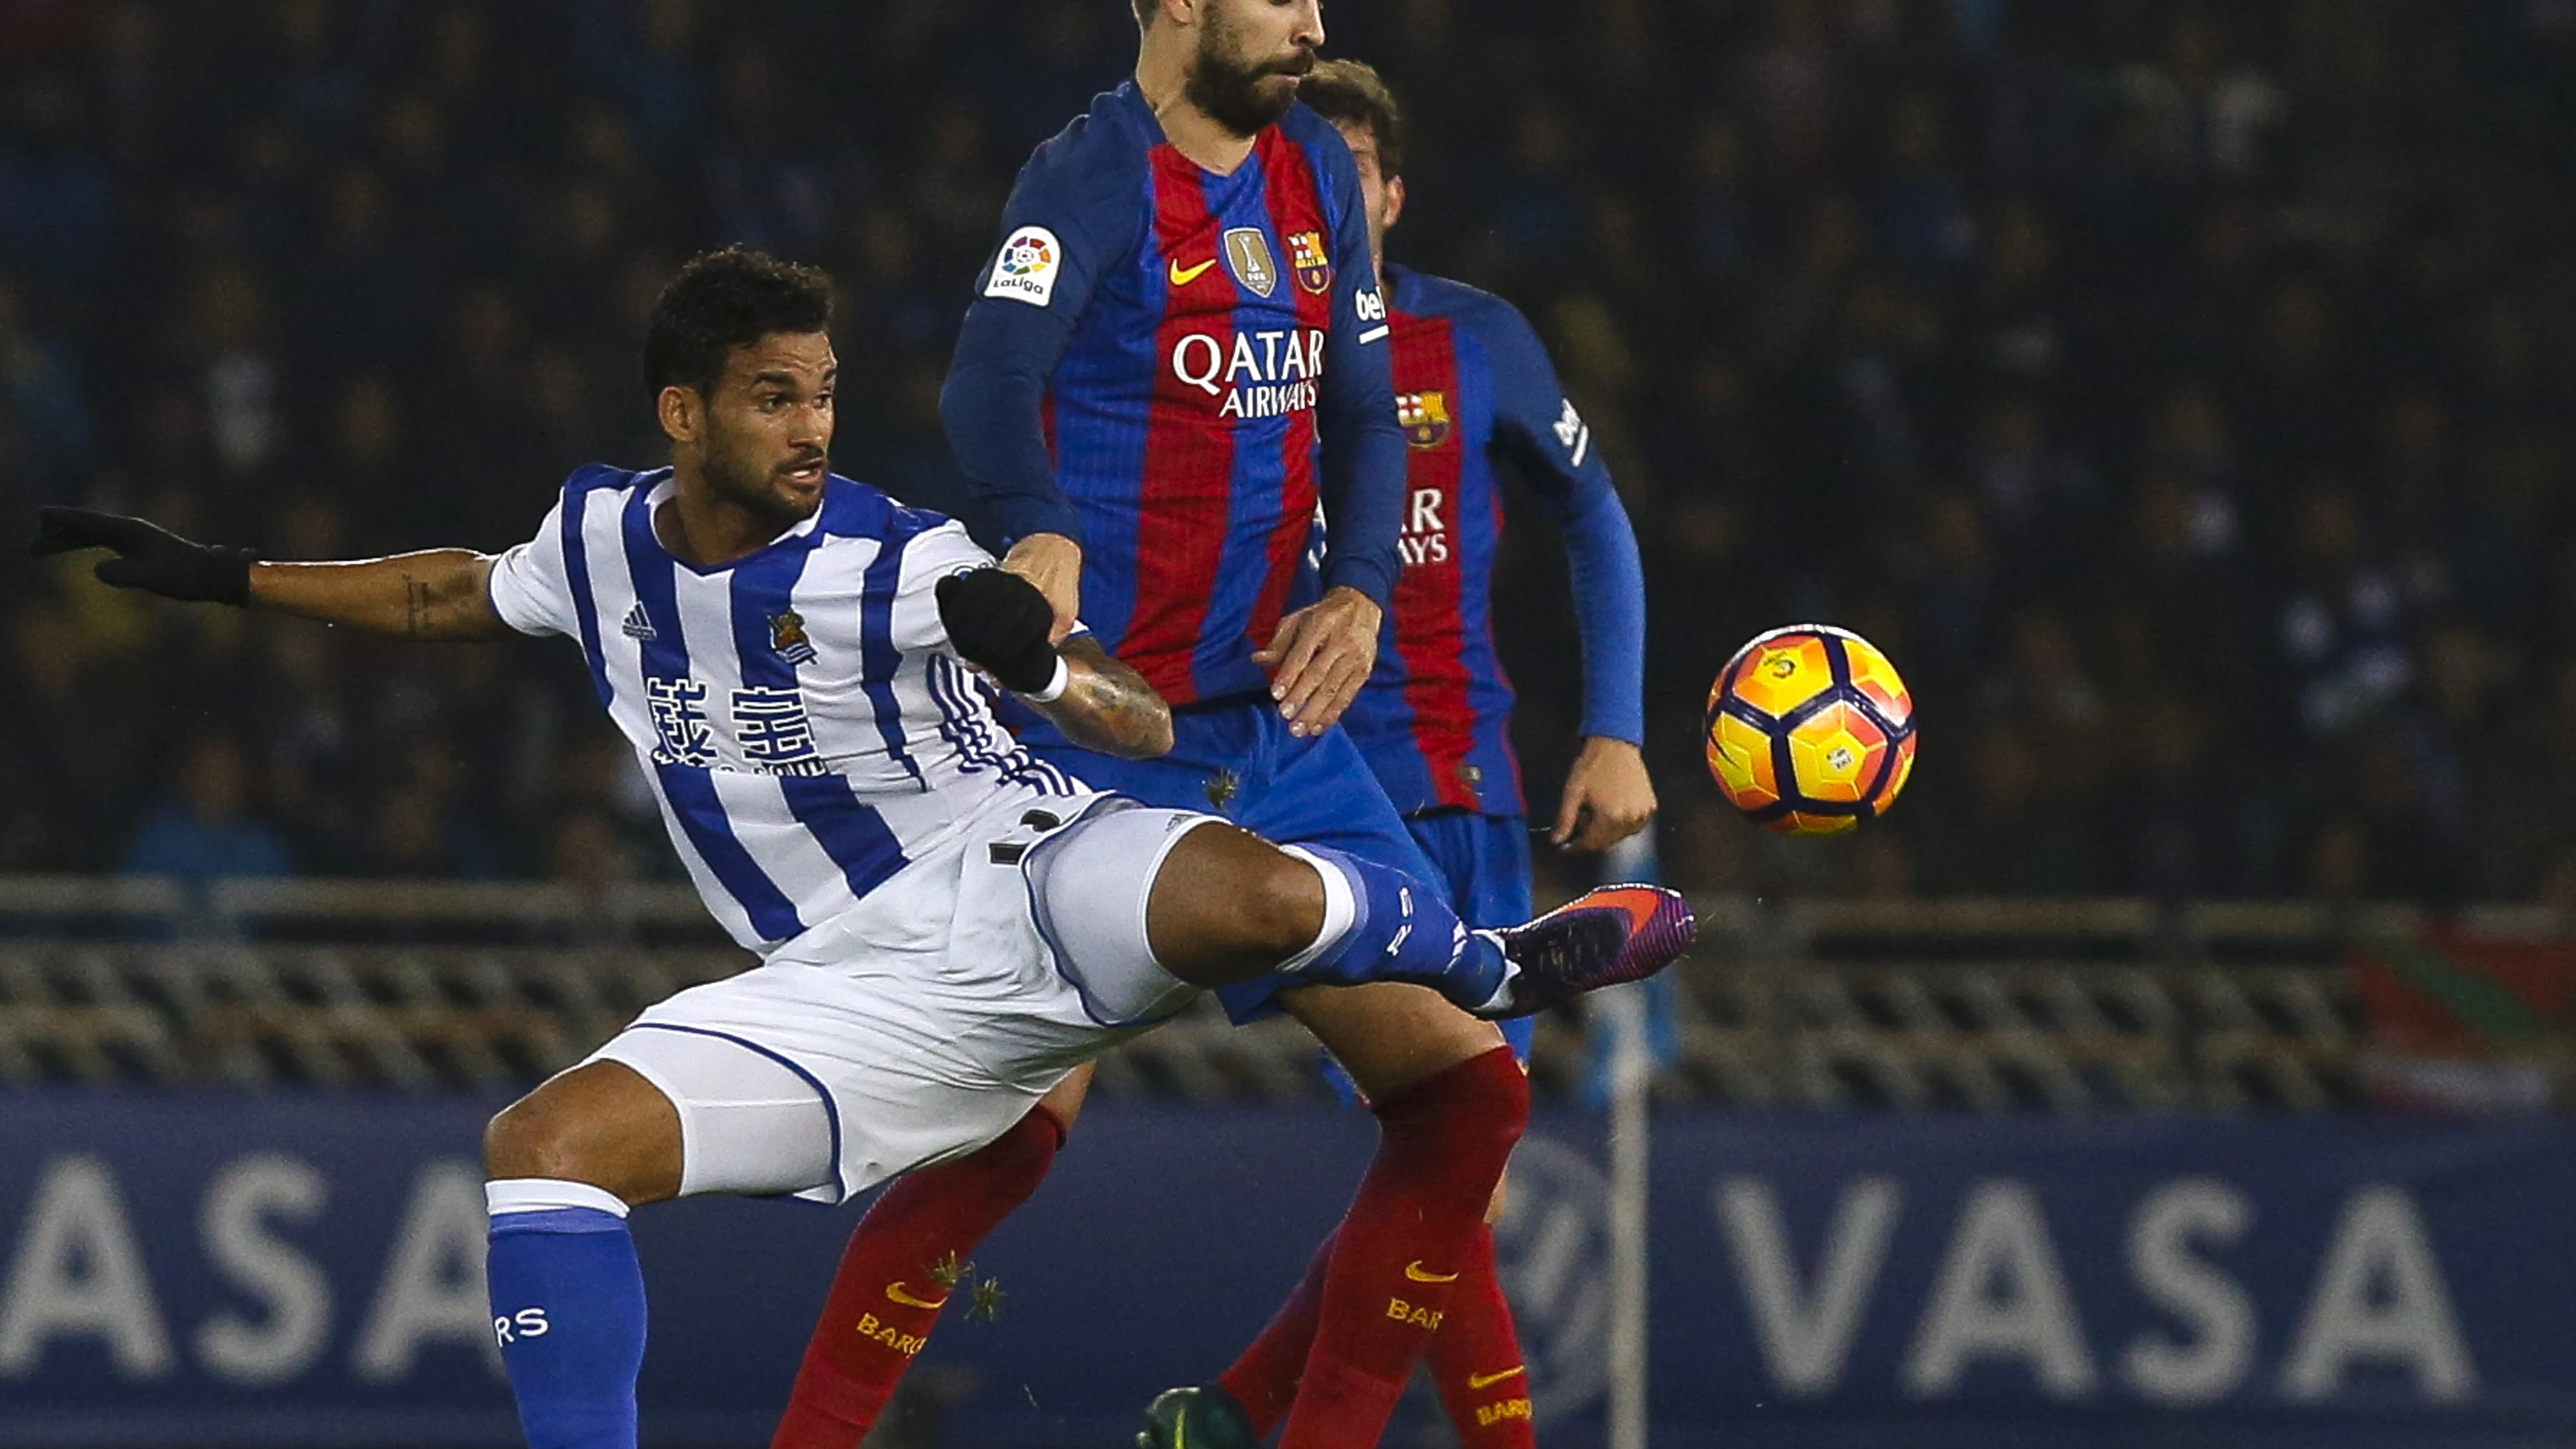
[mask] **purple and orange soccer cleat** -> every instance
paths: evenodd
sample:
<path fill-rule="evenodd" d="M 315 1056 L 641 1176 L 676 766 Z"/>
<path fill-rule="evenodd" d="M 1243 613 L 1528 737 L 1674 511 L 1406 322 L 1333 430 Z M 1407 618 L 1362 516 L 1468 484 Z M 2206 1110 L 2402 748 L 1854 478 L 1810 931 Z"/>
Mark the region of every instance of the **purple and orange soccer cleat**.
<path fill-rule="evenodd" d="M 1497 941 L 1514 969 L 1500 998 L 1475 1014 L 1491 1019 L 1529 1016 L 1603 987 L 1648 979 L 1676 959 L 1695 939 L 1695 917 L 1680 893 L 1656 886 L 1625 884 L 1598 887 L 1564 906 L 1521 925 L 1482 933 Z"/>

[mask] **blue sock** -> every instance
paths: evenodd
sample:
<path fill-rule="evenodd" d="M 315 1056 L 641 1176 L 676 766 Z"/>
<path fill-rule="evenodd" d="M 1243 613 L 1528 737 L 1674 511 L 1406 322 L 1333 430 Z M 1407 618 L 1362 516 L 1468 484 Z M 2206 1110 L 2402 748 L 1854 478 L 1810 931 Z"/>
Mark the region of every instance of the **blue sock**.
<path fill-rule="evenodd" d="M 646 1306 L 640 1266 L 620 1202 L 597 1187 L 543 1179 L 518 1179 L 486 1185 L 493 1209 L 486 1271 L 496 1334 L 530 1449 L 636 1449 L 638 1429 L 635 1391 L 645 1346 Z"/>
<path fill-rule="evenodd" d="M 1286 973 L 1321 983 L 1348 985 L 1374 981 L 1399 981 L 1431 987 L 1469 1011 L 1487 1005 L 1501 992 L 1510 968 L 1493 937 L 1469 931 L 1437 892 L 1402 872 L 1328 847 L 1290 847 L 1324 876 L 1327 900 L 1325 933 L 1308 953 L 1282 968 Z"/>

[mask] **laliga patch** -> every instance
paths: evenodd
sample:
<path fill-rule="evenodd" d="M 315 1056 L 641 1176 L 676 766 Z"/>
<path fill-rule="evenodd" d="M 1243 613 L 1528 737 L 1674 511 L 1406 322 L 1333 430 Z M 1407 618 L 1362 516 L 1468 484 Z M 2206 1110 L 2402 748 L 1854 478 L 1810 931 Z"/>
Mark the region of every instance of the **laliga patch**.
<path fill-rule="evenodd" d="M 1043 308 L 1051 304 L 1052 291 L 1061 269 L 1064 248 L 1055 234 L 1042 226 L 1017 227 L 1000 251 L 983 294 L 987 297 L 1012 299 Z"/>

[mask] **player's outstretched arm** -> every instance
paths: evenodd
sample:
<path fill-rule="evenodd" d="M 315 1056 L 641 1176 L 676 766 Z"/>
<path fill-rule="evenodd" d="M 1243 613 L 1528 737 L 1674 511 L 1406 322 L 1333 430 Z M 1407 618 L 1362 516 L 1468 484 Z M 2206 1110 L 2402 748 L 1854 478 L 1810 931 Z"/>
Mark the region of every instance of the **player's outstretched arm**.
<path fill-rule="evenodd" d="M 1644 582 L 1635 534 L 1589 427 L 1566 394 L 1541 340 L 1522 315 L 1506 303 L 1490 299 L 1476 314 L 1477 334 L 1486 345 L 1496 385 L 1496 436 L 1563 531 L 1582 647 L 1584 681 L 1583 746 L 1570 772 L 1550 840 L 1561 848 L 1600 851 L 1646 827 L 1658 805 L 1638 744 L 1643 740 Z"/>
<path fill-rule="evenodd" d="M 101 582 L 183 601 L 264 606 L 322 621 L 423 640 L 495 640 L 511 632 L 492 606 L 485 588 L 493 560 L 467 549 L 438 550 L 367 561 L 324 563 L 265 563 L 251 549 L 197 544 L 140 519 L 80 509 L 49 507 L 39 511 L 39 530 L 31 551 L 40 556 L 102 547 L 116 554 L 93 569 Z"/>
<path fill-rule="evenodd" d="M 1169 752 L 1174 739 L 1169 705 L 1139 673 L 1114 659 L 1088 634 L 1069 638 L 1060 646 L 1050 642 L 1055 612 L 1043 593 L 1021 576 L 998 568 L 981 568 L 941 578 L 934 589 L 942 625 L 956 653 L 1041 712 L 1078 746 L 1127 758 L 1153 758 Z"/>
<path fill-rule="evenodd" d="M 487 590 L 493 559 L 468 549 L 441 549 L 364 561 L 309 563 L 258 563 L 251 570 L 251 597 L 255 603 L 304 617 L 423 640 L 444 641 L 497 640 L 514 633 L 495 610 Z"/>

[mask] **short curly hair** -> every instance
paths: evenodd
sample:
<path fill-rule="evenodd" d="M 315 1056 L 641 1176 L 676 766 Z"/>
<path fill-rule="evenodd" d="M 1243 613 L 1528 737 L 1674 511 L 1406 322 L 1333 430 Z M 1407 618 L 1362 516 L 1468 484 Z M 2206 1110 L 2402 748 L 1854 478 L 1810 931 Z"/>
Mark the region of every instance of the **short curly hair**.
<path fill-rule="evenodd" d="M 1401 108 L 1380 74 L 1366 62 L 1344 59 L 1328 59 L 1319 61 L 1299 86 L 1299 98 L 1330 123 L 1362 127 L 1374 137 L 1381 176 L 1402 176 L 1406 129 Z"/>
<path fill-rule="evenodd" d="M 643 350 L 643 374 L 649 394 L 657 397 L 666 387 L 681 386 L 712 396 L 733 348 L 753 345 L 769 335 L 829 332 L 832 319 L 832 283 L 824 272 L 737 245 L 691 258 L 665 287 L 653 307 Z"/>

